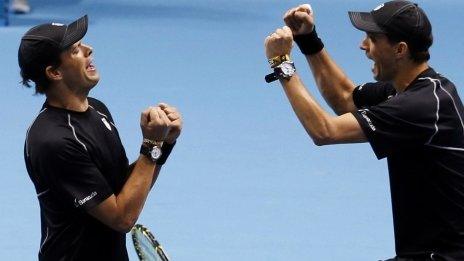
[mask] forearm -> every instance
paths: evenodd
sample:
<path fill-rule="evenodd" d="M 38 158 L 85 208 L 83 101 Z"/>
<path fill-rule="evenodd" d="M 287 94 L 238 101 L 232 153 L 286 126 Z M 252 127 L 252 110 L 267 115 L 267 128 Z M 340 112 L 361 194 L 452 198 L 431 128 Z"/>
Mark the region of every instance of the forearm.
<path fill-rule="evenodd" d="M 159 173 L 159 167 L 155 167 L 155 164 L 149 159 L 141 154 L 136 162 L 133 170 L 121 191 L 116 197 L 115 203 L 117 207 L 117 212 L 120 219 L 119 223 L 123 225 L 123 230 L 129 229 L 134 225 L 140 214 L 150 190 Z"/>
<path fill-rule="evenodd" d="M 333 110 L 339 115 L 341 115 L 345 113 L 354 111 L 356 108 L 352 99 L 352 95 L 355 85 L 346 75 L 343 71 L 333 60 L 325 49 L 315 54 L 305 56 L 317 85 L 323 97 Z"/>
<path fill-rule="evenodd" d="M 153 174 L 153 179 L 152 183 L 151 188 L 153 187 L 157 179 L 159 174 L 162 167 L 162 165 L 155 165 L 155 168 Z M 127 176 L 131 176 L 130 175 L 134 169 L 135 165 L 138 162 L 136 161 L 129 165 L 129 169 L 128 171 L 129 175 Z"/>
<path fill-rule="evenodd" d="M 331 120 L 332 116 L 325 112 L 322 108 L 308 92 L 297 74 L 295 74 L 289 79 L 284 79 L 280 80 L 281 83 L 293 109 L 306 131 L 317 145 L 325 144 L 327 139 L 331 136 L 332 131 Z"/>
<path fill-rule="evenodd" d="M 151 160 L 146 157 L 141 155 L 135 163 L 133 169 L 119 194 L 111 196 L 96 207 L 90 210 L 89 213 L 96 218 L 113 229 L 122 232 L 128 232 L 132 228 L 139 216 L 149 192 L 150 189 L 159 172 L 159 168 L 155 169 L 155 165 Z"/>
<path fill-rule="evenodd" d="M 338 116 L 333 116 L 324 111 L 323 109 L 308 92 L 299 78 L 297 74 L 296 74 L 287 80 L 284 79 L 280 81 L 291 104 L 299 120 L 316 145 L 320 146 L 321 145 L 345 143 L 353 143 L 364 142 L 367 140 L 359 124 L 352 113 L 348 113 Z"/>
<path fill-rule="evenodd" d="M 155 165 L 155 168 L 153 174 L 152 182 L 150 188 L 152 188 L 156 182 L 157 178 L 158 178 L 160 171 L 162 167 L 162 165 Z"/>

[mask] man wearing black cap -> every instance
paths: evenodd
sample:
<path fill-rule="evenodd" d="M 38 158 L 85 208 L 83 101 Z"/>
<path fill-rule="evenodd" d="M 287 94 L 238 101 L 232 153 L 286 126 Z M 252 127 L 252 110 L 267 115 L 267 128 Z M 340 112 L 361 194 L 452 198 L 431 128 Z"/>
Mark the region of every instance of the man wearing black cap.
<path fill-rule="evenodd" d="M 46 100 L 40 112 L 27 131 L 24 152 L 26 166 L 30 177 L 35 187 L 40 205 L 42 234 L 39 252 L 39 260 L 128 260 L 125 235 L 132 227 L 140 214 L 149 191 L 181 132 L 182 120 L 176 109 L 165 104 L 149 108 L 142 113 L 140 123 L 143 139 L 139 158 L 130 166 L 112 117 L 106 106 L 102 102 L 88 96 L 89 92 L 99 81 L 99 75 L 93 62 L 93 48 L 81 42 L 87 30 L 88 18 L 85 16 L 68 25 L 55 23 L 39 25 L 31 29 L 22 37 L 18 55 L 23 82 L 28 88 L 33 81 L 37 93 L 45 94 Z"/>
<path fill-rule="evenodd" d="M 464 260 L 464 108 L 453 83 L 429 67 L 429 48 L 432 44 L 432 32 L 431 25 L 424 11 L 415 4 L 408 1 L 390 1 L 379 6 L 370 12 L 348 12 L 353 26 L 367 33 L 360 47 L 374 63 L 372 70 L 376 82 L 356 86 L 343 72 L 330 57 L 315 30 L 313 13 L 310 6 L 306 4 L 291 9 L 284 15 L 285 27 L 278 29 L 265 40 L 266 55 L 274 71 L 265 78 L 269 82 L 279 79 L 296 114 L 308 133 L 317 145 L 344 143 L 369 142 L 379 160 L 387 157 L 389 169 L 397 258 L 391 260 Z M 319 89 L 325 99 L 339 116 L 332 116 L 323 110 L 305 88 L 297 74 L 290 56 L 293 39 L 297 44 L 308 62 Z"/>

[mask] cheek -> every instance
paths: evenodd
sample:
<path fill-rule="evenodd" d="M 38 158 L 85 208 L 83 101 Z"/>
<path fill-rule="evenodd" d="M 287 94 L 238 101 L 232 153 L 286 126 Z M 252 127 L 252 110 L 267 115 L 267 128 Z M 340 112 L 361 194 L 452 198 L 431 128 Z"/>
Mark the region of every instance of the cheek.
<path fill-rule="evenodd" d="M 77 66 L 79 65 L 75 63 L 70 63 L 72 64 L 66 64 L 66 66 L 64 66 L 62 72 L 63 72 L 63 76 L 67 78 L 66 79 L 73 81 L 80 78 L 82 74 L 81 72 L 82 72 L 81 66 Z"/>

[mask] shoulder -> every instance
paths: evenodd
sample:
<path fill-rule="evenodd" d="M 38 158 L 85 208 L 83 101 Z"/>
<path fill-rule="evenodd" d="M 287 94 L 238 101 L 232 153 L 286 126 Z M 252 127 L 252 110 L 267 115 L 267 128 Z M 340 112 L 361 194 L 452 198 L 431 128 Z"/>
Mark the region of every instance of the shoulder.
<path fill-rule="evenodd" d="M 417 82 L 417 86 L 423 87 L 425 86 L 429 86 L 434 88 L 435 89 L 443 89 L 447 91 L 453 91 L 457 90 L 453 82 L 451 81 L 446 77 L 438 73 L 433 74 L 435 75 L 428 75 L 423 77 L 419 77 Z"/>
<path fill-rule="evenodd" d="M 62 127 L 67 125 L 67 118 L 66 114 L 57 112 L 46 107 L 44 107 L 37 115 L 33 120 L 30 126 L 27 131 L 29 135 L 32 133 L 36 133 L 42 138 L 52 137 L 56 137 L 57 132 L 62 132 Z"/>
<path fill-rule="evenodd" d="M 460 99 L 455 86 L 452 82 L 445 77 L 438 73 L 433 72 L 417 78 L 414 84 L 400 96 L 398 100 L 404 102 L 407 107 L 407 104 L 416 106 L 416 108 L 429 107 L 431 106 L 434 107 L 446 105 L 443 102 L 456 100 L 454 103 Z"/>
<path fill-rule="evenodd" d="M 33 121 L 26 133 L 26 141 L 25 148 L 28 155 L 31 151 L 37 152 L 35 155 L 41 154 L 47 157 L 48 153 L 57 152 L 62 152 L 64 148 L 71 148 L 76 147 L 75 138 L 72 127 L 71 126 L 67 114 L 59 113 L 44 107 Z"/>

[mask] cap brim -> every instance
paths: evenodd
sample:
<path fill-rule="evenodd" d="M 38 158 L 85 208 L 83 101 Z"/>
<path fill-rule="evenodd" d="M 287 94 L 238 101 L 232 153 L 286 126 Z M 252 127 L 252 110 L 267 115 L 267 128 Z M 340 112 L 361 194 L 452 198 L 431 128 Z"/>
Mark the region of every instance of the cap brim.
<path fill-rule="evenodd" d="M 82 17 L 73 22 L 67 26 L 67 29 L 62 42 L 61 44 L 61 48 L 64 49 L 72 45 L 82 39 L 85 35 L 87 31 L 88 25 L 88 16 L 86 15 Z"/>
<path fill-rule="evenodd" d="M 365 32 L 376 33 L 385 33 L 385 31 L 380 28 L 375 22 L 373 17 L 371 13 L 365 12 L 348 12 L 350 20 L 354 27 L 360 30 Z"/>

